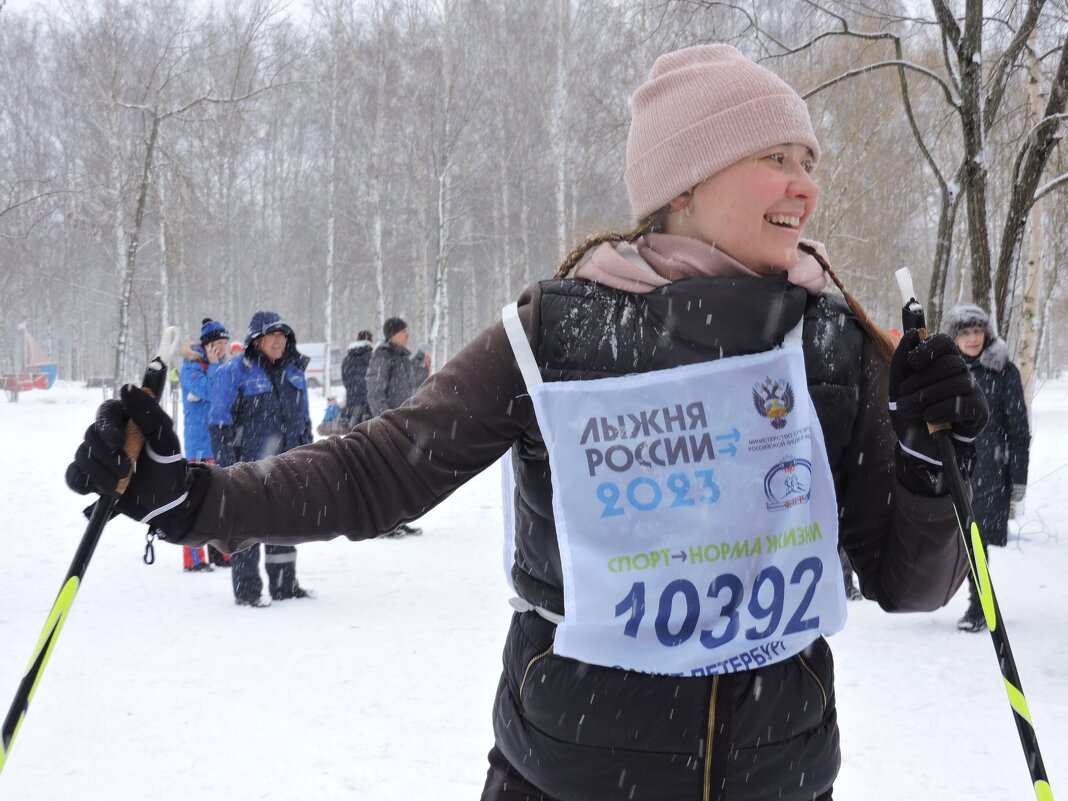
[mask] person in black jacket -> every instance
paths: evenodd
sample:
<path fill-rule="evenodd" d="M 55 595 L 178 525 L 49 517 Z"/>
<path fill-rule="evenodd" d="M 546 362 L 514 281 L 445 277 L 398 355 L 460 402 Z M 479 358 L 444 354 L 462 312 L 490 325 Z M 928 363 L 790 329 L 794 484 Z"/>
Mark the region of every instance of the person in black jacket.
<path fill-rule="evenodd" d="M 408 348 L 410 333 L 408 325 L 402 318 L 393 317 L 386 320 L 383 327 L 384 340 L 376 346 L 370 358 L 366 373 L 367 395 L 371 416 L 377 416 L 390 409 L 397 408 L 415 393 L 427 375 L 421 365 L 417 364 Z"/>
<path fill-rule="evenodd" d="M 367 368 L 366 381 L 368 403 L 371 415 L 376 417 L 386 411 L 400 406 L 414 394 L 428 375 L 408 349 L 410 330 L 407 323 L 400 317 L 391 317 L 385 321 L 383 328 L 384 339 L 372 352 Z M 383 536 L 391 538 L 422 535 L 422 529 L 401 522 L 397 527 Z"/>
<path fill-rule="evenodd" d="M 988 313 L 974 303 L 956 305 L 945 314 L 943 328 L 955 341 L 965 361 L 984 393 L 990 410 L 990 422 L 976 440 L 976 465 L 972 474 L 973 511 L 984 545 L 1006 546 L 1008 533 L 1008 519 L 1022 517 L 1028 474 L 1030 435 L 1027 410 L 1020 373 L 1009 357 L 1008 346 L 995 332 Z M 983 631 L 987 626 L 973 579 L 969 573 L 969 604 L 957 627 L 965 631 Z"/>
<path fill-rule="evenodd" d="M 255 464 L 226 469 L 150 460 L 116 505 L 122 513 L 151 521 L 170 543 L 215 541 L 231 550 L 256 540 L 370 539 L 422 514 L 506 454 L 510 455 L 513 607 L 493 713 L 494 739 L 482 801 L 759 801 L 829 801 L 840 763 L 833 662 L 825 637 L 843 625 L 846 602 L 837 545 L 848 553 L 864 594 L 889 612 L 926 611 L 942 607 L 961 585 L 968 566 L 928 423 L 948 423 L 964 441 L 975 436 L 987 419 L 984 399 L 949 336 L 907 331 L 896 349 L 853 299 L 825 291 L 833 272 L 823 248 L 800 237 L 817 204 L 819 148 L 804 101 L 778 77 L 725 44 L 687 48 L 661 56 L 633 99 L 625 178 L 635 227 L 590 238 L 568 255 L 554 279 L 532 285 L 493 324 L 433 374 L 409 401 L 337 437 Z M 112 493 L 123 470 L 120 425 L 128 417 L 146 432 L 154 453 L 171 454 L 167 416 L 144 394 L 129 390 L 102 408 L 67 474 L 75 490 Z"/>
<path fill-rule="evenodd" d="M 367 396 L 367 380 L 366 375 L 373 348 L 373 335 L 371 331 L 363 330 L 358 333 L 356 341 L 351 344 L 342 363 L 342 375 L 346 393 L 344 411 L 346 424 L 351 428 L 371 417 Z"/>

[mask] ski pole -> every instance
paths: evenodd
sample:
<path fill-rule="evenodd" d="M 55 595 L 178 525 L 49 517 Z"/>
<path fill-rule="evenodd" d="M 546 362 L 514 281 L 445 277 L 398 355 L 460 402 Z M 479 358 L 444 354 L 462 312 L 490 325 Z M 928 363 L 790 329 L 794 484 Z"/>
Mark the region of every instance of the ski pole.
<path fill-rule="evenodd" d="M 0 773 L 6 763 L 13 742 L 20 729 L 43 673 L 104 528 L 111 518 L 117 498 L 101 496 L 93 508 L 89 522 L 44 627 L 0 730 Z M 165 386 L 167 371 L 166 365 L 159 356 L 148 363 L 141 389 L 154 397 L 160 397 Z M 126 425 L 124 450 L 133 465 L 145 444 L 143 434 L 131 420 Z M 119 482 L 116 491 L 121 497 L 131 479 L 129 475 Z M 164 341 L 178 333 L 169 329 L 164 334 Z M 160 352 L 167 352 L 162 341 Z"/>
<path fill-rule="evenodd" d="M 956 459 L 955 449 L 949 434 L 950 424 L 927 424 L 936 443 L 949 488 L 959 530 L 968 558 L 971 572 L 998 660 L 1036 796 L 1039 801 L 1054 801 L 1050 787 L 1027 703 L 991 579 L 981 535 L 973 513 L 968 488 Z M 916 327 L 923 339 L 927 335 L 924 309 L 916 299 L 909 270 L 902 267 L 895 275 L 901 293 L 903 330 Z"/>

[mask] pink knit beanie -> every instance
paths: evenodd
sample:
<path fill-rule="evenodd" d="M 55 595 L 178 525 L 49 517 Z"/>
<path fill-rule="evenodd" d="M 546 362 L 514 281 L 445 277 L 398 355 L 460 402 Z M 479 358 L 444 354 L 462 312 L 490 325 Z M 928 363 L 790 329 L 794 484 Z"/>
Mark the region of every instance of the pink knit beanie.
<path fill-rule="evenodd" d="M 810 148 L 818 160 L 820 152 L 805 102 L 791 87 L 769 70 L 750 61 L 732 46 L 719 44 L 692 47 L 665 54 L 656 61 L 645 83 L 638 88 L 632 99 L 632 117 L 627 146 L 625 179 L 634 220 L 641 220 L 708 177 L 739 160 L 765 148 L 784 143 L 800 143 Z"/>

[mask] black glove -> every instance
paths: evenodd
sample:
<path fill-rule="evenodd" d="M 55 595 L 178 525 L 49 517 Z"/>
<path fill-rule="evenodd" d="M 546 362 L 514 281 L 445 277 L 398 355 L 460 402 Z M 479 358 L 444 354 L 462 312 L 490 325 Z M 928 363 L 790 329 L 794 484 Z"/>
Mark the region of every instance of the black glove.
<path fill-rule="evenodd" d="M 122 386 L 119 400 L 107 400 L 98 408 L 96 420 L 87 430 L 84 438 L 66 472 L 66 482 L 71 489 L 81 494 L 94 493 L 117 498 L 115 509 L 125 515 L 160 528 L 172 539 L 189 529 L 206 487 L 205 481 L 192 495 L 193 477 L 187 462 L 182 456 L 172 421 L 151 396 L 132 385 Z M 119 481 L 131 472 L 131 462 L 123 450 L 127 420 L 132 420 L 144 434 L 145 442 L 126 489 L 120 496 L 117 491 Z"/>
<path fill-rule="evenodd" d="M 948 491 L 937 446 L 926 424 L 952 424 L 948 434 L 952 440 L 960 467 L 967 478 L 974 460 L 974 440 L 986 424 L 989 414 L 985 397 L 948 334 L 938 333 L 923 341 L 916 329 L 910 329 L 903 335 L 891 360 L 889 380 L 890 418 L 899 442 L 896 470 L 898 479 L 911 491 L 926 495 L 945 495 Z"/>

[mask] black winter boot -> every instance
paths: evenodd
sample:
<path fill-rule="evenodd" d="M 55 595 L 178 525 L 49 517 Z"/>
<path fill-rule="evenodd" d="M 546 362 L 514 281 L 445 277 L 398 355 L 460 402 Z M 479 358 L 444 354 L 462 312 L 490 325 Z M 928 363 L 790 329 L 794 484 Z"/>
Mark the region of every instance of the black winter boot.
<path fill-rule="evenodd" d="M 964 616 L 957 622 L 957 628 L 962 631 L 971 632 L 978 632 L 986 629 L 986 621 L 978 595 L 974 583 L 969 576 L 969 604 Z"/>
<path fill-rule="evenodd" d="M 843 572 L 843 577 L 845 588 L 845 592 L 847 599 L 851 601 L 856 600 L 863 600 L 864 597 L 856 583 L 855 583 L 853 571 L 850 569 Z"/>

